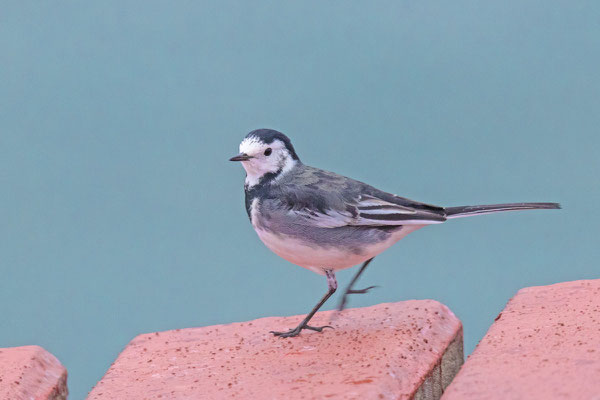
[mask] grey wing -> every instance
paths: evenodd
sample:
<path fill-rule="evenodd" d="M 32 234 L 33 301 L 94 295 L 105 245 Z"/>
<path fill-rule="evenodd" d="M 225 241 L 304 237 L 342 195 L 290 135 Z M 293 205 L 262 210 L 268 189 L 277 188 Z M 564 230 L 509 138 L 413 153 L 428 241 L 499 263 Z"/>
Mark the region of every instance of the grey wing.
<path fill-rule="evenodd" d="M 376 196 L 364 194 L 360 195 L 358 200 L 355 206 L 358 212 L 358 216 L 355 225 L 421 225 L 445 222 L 446 218 L 443 209 L 439 210 L 437 207 L 431 208 L 427 205 L 389 194 L 385 193 L 385 199 Z"/>
<path fill-rule="evenodd" d="M 285 185 L 286 189 L 282 196 L 278 196 L 278 208 L 285 211 L 287 219 L 296 224 L 332 228 L 346 226 L 382 226 L 421 225 L 439 223 L 446 221 L 445 210 L 442 208 L 414 201 L 381 191 L 363 183 L 329 172 L 312 168 L 303 175 L 296 176 L 295 182 Z"/>

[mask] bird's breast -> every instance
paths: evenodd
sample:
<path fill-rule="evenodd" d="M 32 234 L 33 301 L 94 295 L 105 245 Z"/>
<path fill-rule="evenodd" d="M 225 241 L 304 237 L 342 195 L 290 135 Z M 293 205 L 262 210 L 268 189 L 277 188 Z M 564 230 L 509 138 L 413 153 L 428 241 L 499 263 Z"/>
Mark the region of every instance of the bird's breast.
<path fill-rule="evenodd" d="M 415 226 L 372 228 L 347 226 L 335 228 L 324 228 L 298 225 L 291 221 L 283 220 L 278 216 L 266 215 L 261 209 L 260 200 L 256 198 L 251 201 L 249 208 L 249 213 L 252 224 L 260 239 L 271 251 L 290 262 L 318 273 L 323 273 L 324 269 L 332 269 L 336 270 L 348 268 L 361 263 L 385 250 L 407 234 L 422 226 Z"/>

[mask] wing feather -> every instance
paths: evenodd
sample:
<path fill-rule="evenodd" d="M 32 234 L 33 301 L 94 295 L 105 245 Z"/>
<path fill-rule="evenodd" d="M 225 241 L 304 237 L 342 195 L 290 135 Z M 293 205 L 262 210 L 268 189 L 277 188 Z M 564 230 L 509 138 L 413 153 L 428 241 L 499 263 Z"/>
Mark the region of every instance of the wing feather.
<path fill-rule="evenodd" d="M 280 202 L 275 212 L 283 212 L 289 223 L 330 228 L 346 226 L 380 226 L 423 225 L 444 222 L 446 218 L 445 210 L 440 207 L 418 202 L 382 191 L 361 182 L 330 172 L 303 165 L 298 170 L 285 176 L 273 191 L 274 198 Z"/>
<path fill-rule="evenodd" d="M 297 219 L 298 223 L 311 225 L 326 228 L 332 228 L 344 226 L 392 226 L 439 223 L 445 221 L 445 216 L 425 210 L 421 210 L 392 203 L 370 195 L 360 195 L 356 200 L 345 203 L 345 209 L 336 209 L 332 208 L 320 211 L 306 208 L 298 209 L 289 209 L 288 216 Z"/>
<path fill-rule="evenodd" d="M 356 207 L 359 213 L 356 225 L 398 225 L 421 224 L 439 223 L 445 220 L 445 216 L 425 210 L 421 210 L 411 207 L 394 203 L 369 195 L 360 195 Z"/>

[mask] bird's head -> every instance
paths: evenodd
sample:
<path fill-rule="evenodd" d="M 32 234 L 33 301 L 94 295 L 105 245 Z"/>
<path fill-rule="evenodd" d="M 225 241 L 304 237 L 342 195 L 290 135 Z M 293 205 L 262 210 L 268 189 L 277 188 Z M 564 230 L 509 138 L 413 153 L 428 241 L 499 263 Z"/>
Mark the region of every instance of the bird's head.
<path fill-rule="evenodd" d="M 251 187 L 260 182 L 263 178 L 276 179 L 294 167 L 300 161 L 289 138 L 281 132 L 269 129 L 259 129 L 248 133 L 240 144 L 239 149 L 240 153 L 229 160 L 232 161 L 240 161 L 247 173 L 246 180 L 246 186 Z"/>

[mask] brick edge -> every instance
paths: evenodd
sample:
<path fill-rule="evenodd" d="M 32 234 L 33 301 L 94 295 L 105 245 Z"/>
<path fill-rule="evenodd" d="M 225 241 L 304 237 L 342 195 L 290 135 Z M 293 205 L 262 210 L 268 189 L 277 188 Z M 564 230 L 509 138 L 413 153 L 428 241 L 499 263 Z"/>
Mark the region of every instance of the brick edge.
<path fill-rule="evenodd" d="M 446 349 L 440 360 L 432 369 L 416 391 L 412 398 L 414 400 L 435 400 L 440 399 L 443 393 L 458 373 L 464 362 L 463 330 L 462 325 Z"/>

